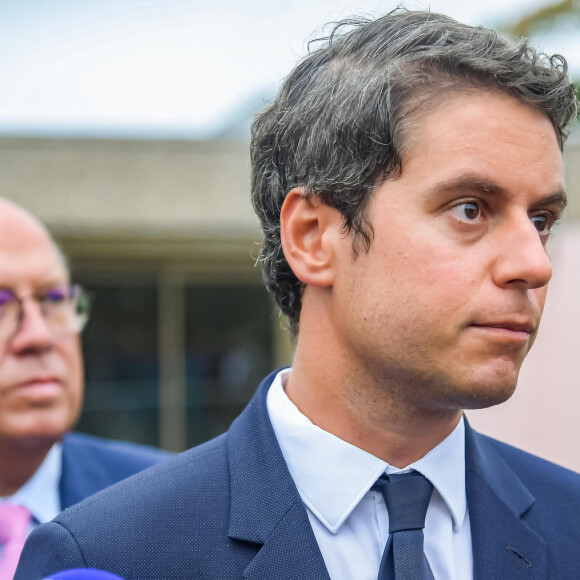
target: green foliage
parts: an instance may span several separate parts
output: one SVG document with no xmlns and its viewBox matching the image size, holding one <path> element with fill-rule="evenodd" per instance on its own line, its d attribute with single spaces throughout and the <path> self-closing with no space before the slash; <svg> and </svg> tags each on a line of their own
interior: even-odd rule
<svg viewBox="0 0 580 580">
<path fill-rule="evenodd" d="M 510 32 L 516 37 L 530 37 L 533 28 L 539 25 L 546 24 L 551 25 L 563 14 L 577 13 L 579 9 L 579 5 L 573 0 L 562 0 L 559 2 L 549 4 L 528 14 L 515 23 L 510 28 Z"/>
</svg>

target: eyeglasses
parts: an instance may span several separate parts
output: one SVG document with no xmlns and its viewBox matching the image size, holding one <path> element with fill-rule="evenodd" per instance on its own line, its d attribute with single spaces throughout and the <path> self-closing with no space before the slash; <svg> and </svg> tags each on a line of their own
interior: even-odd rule
<svg viewBox="0 0 580 580">
<path fill-rule="evenodd" d="M 18 297 L 12 290 L 0 288 L 0 340 L 9 338 L 17 332 L 24 315 L 23 305 L 25 301 L 33 301 L 38 303 L 44 322 L 49 330 L 55 335 L 81 331 L 88 320 L 90 311 L 90 297 L 79 285 L 61 285 L 53 288 L 43 294 L 31 297 Z"/>
</svg>

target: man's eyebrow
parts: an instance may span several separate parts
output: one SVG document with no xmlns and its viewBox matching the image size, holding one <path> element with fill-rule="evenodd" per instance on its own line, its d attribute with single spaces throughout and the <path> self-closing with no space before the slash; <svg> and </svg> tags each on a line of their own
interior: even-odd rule
<svg viewBox="0 0 580 580">
<path fill-rule="evenodd" d="M 540 199 L 534 206 L 551 205 L 556 204 L 561 206 L 562 210 L 567 206 L 568 201 L 567 196 L 564 190 L 561 190 L 546 196 Z"/>
<path fill-rule="evenodd" d="M 473 176 L 463 176 L 439 183 L 434 186 L 431 191 L 433 193 L 460 190 L 468 190 L 482 194 L 493 195 L 503 194 L 506 190 L 496 183 L 492 181 Z M 564 209 L 568 203 L 566 194 L 564 190 L 558 190 L 539 199 L 533 206 L 557 204 Z"/>
<path fill-rule="evenodd" d="M 481 193 L 490 194 L 499 194 L 504 192 L 504 189 L 493 181 L 487 180 L 480 177 L 472 176 L 466 175 L 468 176 L 462 176 L 438 183 L 433 186 L 431 190 L 432 193 L 459 190 L 468 190 Z"/>
</svg>

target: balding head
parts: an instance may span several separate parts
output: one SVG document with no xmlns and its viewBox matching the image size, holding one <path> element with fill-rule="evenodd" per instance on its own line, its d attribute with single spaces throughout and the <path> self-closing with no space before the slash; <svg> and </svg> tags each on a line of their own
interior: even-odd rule
<svg viewBox="0 0 580 580">
<path fill-rule="evenodd" d="M 55 250 L 64 266 L 67 267 L 62 253 L 46 228 L 38 219 L 27 210 L 10 200 L 0 197 L 0 247 L 9 251 L 14 248 L 19 246 L 23 243 L 32 245 L 37 244 L 47 244 L 52 246 Z"/>
</svg>

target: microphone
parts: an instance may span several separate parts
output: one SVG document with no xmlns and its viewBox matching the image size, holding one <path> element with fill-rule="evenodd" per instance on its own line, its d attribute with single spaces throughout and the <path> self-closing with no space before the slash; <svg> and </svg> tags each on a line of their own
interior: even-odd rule
<svg viewBox="0 0 580 580">
<path fill-rule="evenodd" d="M 64 571 L 58 572 L 44 579 L 45 580 L 125 580 L 117 575 L 106 571 L 94 569 L 71 569 Z"/>
</svg>

